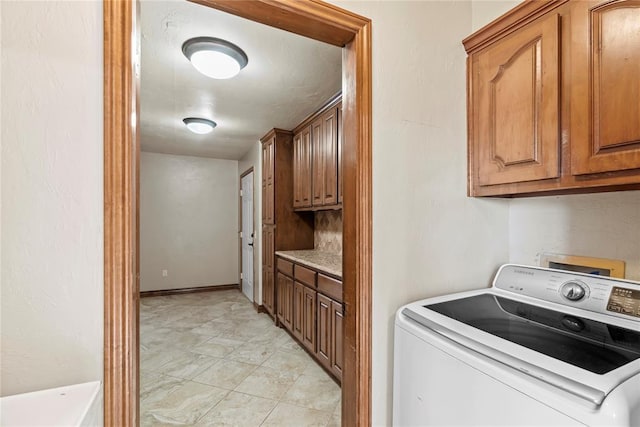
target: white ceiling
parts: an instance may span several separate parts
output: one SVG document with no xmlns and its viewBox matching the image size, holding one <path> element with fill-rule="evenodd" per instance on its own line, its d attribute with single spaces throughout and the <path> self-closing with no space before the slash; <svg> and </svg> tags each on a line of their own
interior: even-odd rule
<svg viewBox="0 0 640 427">
<path fill-rule="evenodd" d="M 140 133 L 142 150 L 155 152 L 229 159 L 240 159 L 256 141 L 272 128 L 292 129 L 341 89 L 341 48 L 332 46 L 185 1 L 162 1 L 148 0 L 141 3 L 142 54 L 141 63 Z M 249 58 L 248 64 L 236 77 L 226 80 L 215 80 L 199 74 L 182 53 L 181 46 L 185 40 L 199 36 L 209 36 L 225 39 L 241 47 Z M 181 121 L 186 117 L 202 117 L 214 120 L 219 126 L 211 133 L 206 135 L 192 134 Z"/>
</svg>

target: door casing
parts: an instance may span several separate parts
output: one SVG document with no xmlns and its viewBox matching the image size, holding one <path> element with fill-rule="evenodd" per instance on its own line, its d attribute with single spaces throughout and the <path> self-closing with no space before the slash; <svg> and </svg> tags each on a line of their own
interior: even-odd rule
<svg viewBox="0 0 640 427">
<path fill-rule="evenodd" d="M 372 145 L 371 20 L 319 0 L 198 0 L 197 3 L 343 48 L 343 192 L 343 288 L 345 308 L 344 327 L 344 370 L 342 386 L 342 423 L 349 426 L 367 426 L 371 424 L 371 331 L 372 289 Z M 104 18 L 104 426 L 130 427 L 139 425 L 139 356 L 138 352 L 139 262 L 139 144 L 138 133 L 139 53 L 139 6 L 136 0 L 107 0 L 103 2 Z"/>
</svg>

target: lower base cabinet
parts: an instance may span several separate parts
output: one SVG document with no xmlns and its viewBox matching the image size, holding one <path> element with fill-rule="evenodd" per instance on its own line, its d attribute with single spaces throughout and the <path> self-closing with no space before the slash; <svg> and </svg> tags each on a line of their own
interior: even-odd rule
<svg viewBox="0 0 640 427">
<path fill-rule="evenodd" d="M 343 365 L 343 308 L 342 303 L 322 293 L 315 288 L 317 274 L 312 277 L 305 275 L 304 279 L 300 278 L 296 279 L 288 262 L 282 263 L 279 259 L 278 266 L 282 265 L 282 269 L 278 268 L 276 284 L 276 310 L 279 323 L 293 335 L 316 359 L 323 367 L 341 382 Z M 332 279 L 337 285 L 342 286 L 339 281 Z M 308 274 L 314 272 L 305 268 Z M 334 298 L 340 295 L 331 293 Z"/>
<path fill-rule="evenodd" d="M 294 285 L 292 279 L 279 272 L 278 271 L 277 278 L 276 294 L 277 302 L 277 317 L 279 322 L 284 325 L 287 329 L 292 330 L 293 320 L 293 303 Z"/>
<path fill-rule="evenodd" d="M 341 380 L 342 376 L 343 352 L 343 313 L 342 304 L 324 295 L 318 293 L 317 298 L 317 350 L 316 354 L 319 361 L 339 379 Z"/>
<path fill-rule="evenodd" d="M 321 294 L 318 294 L 317 301 L 317 316 L 318 320 L 317 325 L 318 332 L 317 343 L 317 350 L 316 354 L 321 364 L 325 366 L 327 369 L 331 369 L 330 357 L 332 340 L 331 319 L 331 299 Z"/>
<path fill-rule="evenodd" d="M 274 227 L 266 224 L 263 228 L 263 233 L 262 237 L 264 250 L 263 251 L 263 257 L 262 261 L 263 265 L 263 299 L 262 304 L 268 313 L 274 318 L 276 318 L 277 313 L 275 312 L 276 302 L 274 298 L 275 294 L 275 287 L 274 280 L 275 276 L 273 251 L 274 245 Z"/>
<path fill-rule="evenodd" d="M 302 342 L 303 331 L 304 325 L 303 319 L 304 299 L 304 292 L 305 286 L 298 282 L 294 282 L 294 290 L 293 313 L 294 311 L 292 330 L 293 335 L 300 341 Z"/>
<path fill-rule="evenodd" d="M 342 380 L 343 362 L 343 308 L 342 304 L 335 301 L 331 301 L 331 341 L 332 345 L 330 355 L 331 370 L 338 379 Z"/>
<path fill-rule="evenodd" d="M 303 288 L 303 309 L 302 318 L 303 322 L 302 335 L 302 342 L 307 349 L 312 353 L 316 353 L 316 347 L 317 343 L 316 336 L 316 312 L 315 308 L 316 302 L 316 297 L 321 295 L 316 293 L 316 291 L 305 286 L 301 285 Z"/>
</svg>

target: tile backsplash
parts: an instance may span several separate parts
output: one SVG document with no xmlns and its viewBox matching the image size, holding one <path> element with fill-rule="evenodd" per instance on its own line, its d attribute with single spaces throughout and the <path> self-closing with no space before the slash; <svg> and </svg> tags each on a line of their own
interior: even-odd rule
<svg viewBox="0 0 640 427">
<path fill-rule="evenodd" d="M 342 222 L 342 210 L 331 210 L 329 211 L 319 211 L 315 212 L 315 219 L 314 242 L 315 249 L 342 255 L 342 231 L 343 227 Z"/>
</svg>

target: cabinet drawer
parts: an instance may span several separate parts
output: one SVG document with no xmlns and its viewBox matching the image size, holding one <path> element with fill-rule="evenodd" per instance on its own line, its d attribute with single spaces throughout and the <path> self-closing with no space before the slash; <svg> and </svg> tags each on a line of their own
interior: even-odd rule
<svg viewBox="0 0 640 427">
<path fill-rule="evenodd" d="M 316 272 L 314 271 L 296 264 L 294 268 L 294 278 L 298 281 L 302 283 L 315 288 L 317 283 L 315 282 L 316 276 Z"/>
<path fill-rule="evenodd" d="M 318 291 L 326 295 L 339 302 L 342 302 L 342 282 L 322 274 L 318 274 L 317 287 L 318 285 Z"/>
<path fill-rule="evenodd" d="M 277 270 L 291 277 L 293 277 L 293 263 L 278 257 L 277 260 Z"/>
</svg>

